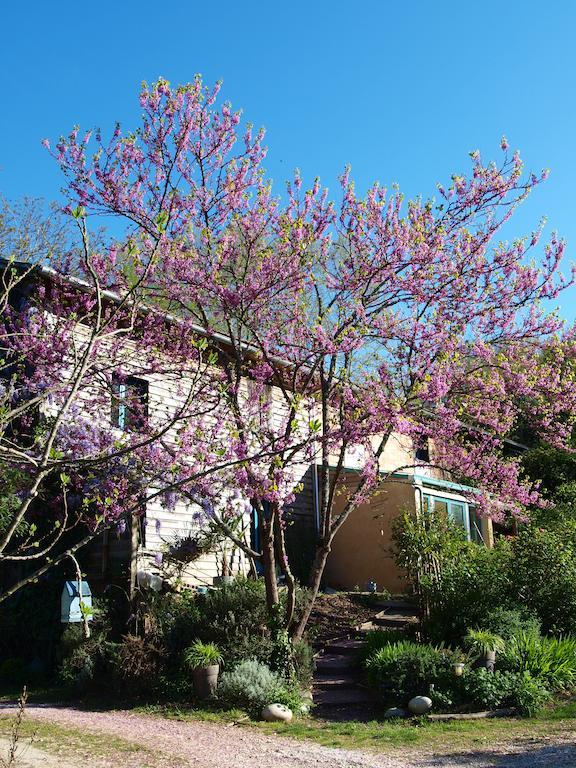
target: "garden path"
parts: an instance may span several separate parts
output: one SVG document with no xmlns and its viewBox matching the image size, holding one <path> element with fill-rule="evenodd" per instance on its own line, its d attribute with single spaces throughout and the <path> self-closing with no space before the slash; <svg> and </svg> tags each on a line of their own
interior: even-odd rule
<svg viewBox="0 0 576 768">
<path fill-rule="evenodd" d="M 146 756 L 122 752 L 122 768 L 141 766 L 177 768 L 252 768 L 256 762 L 259 768 L 362 768 L 535 768 L 539 766 L 553 766 L 557 768 L 573 768 L 576 764 L 576 746 L 570 734 L 551 743 L 538 740 L 528 744 L 512 745 L 460 755 L 436 756 L 408 752 L 389 755 L 320 746 L 311 742 L 265 734 L 254 729 L 214 723 L 166 719 L 123 711 L 90 711 L 64 707 L 28 705 L 27 718 L 91 734 L 108 735 L 111 740 L 111 750 L 115 749 L 113 740 L 123 739 L 146 751 Z M 58 760 L 58 768 L 73 768 L 77 765 L 104 766 L 115 764 L 95 756 L 94 761 L 79 763 Z"/>
</svg>

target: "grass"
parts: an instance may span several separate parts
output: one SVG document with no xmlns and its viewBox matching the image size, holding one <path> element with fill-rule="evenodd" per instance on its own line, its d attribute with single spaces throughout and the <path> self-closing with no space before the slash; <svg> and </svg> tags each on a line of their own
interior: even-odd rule
<svg viewBox="0 0 576 768">
<path fill-rule="evenodd" d="M 136 753 L 144 759 L 152 754 L 149 750 L 138 744 L 107 734 L 99 734 L 85 731 L 71 727 L 58 725 L 25 718 L 21 725 L 19 733 L 19 746 L 24 748 L 31 743 L 36 748 L 65 757 L 109 757 L 111 753 L 117 754 Z M 0 736 L 9 738 L 12 724 L 12 713 L 0 714 Z"/>
<path fill-rule="evenodd" d="M 138 708 L 142 713 L 183 720 L 199 720 L 224 723 L 236 722 L 266 733 L 313 741 L 324 746 L 351 749 L 369 749 L 383 752 L 411 747 L 415 750 L 451 752 L 484 747 L 542 737 L 560 736 L 574 730 L 576 714 L 576 702 L 569 702 L 547 711 L 540 716 L 530 719 L 512 718 L 434 722 L 422 718 L 410 721 L 375 721 L 364 723 L 354 721 L 339 723 L 302 718 L 288 724 L 278 724 L 250 721 L 244 713 L 238 711 L 198 710 L 179 707 L 149 706 Z"/>
</svg>

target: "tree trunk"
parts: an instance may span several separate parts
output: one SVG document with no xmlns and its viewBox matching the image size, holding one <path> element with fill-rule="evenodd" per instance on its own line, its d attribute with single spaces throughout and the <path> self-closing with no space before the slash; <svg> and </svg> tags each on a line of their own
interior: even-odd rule
<svg viewBox="0 0 576 768">
<path fill-rule="evenodd" d="M 270 615 L 279 601 L 279 597 L 276 574 L 276 561 L 274 547 L 274 534 L 272 525 L 269 519 L 262 526 L 262 559 L 263 565 L 267 608 Z"/>
<path fill-rule="evenodd" d="M 331 550 L 332 535 L 328 540 L 324 542 L 317 548 L 312 567 L 308 586 L 310 591 L 305 604 L 304 612 L 298 623 L 294 628 L 292 635 L 293 640 L 301 640 L 309 619 L 317 596 L 319 591 L 322 577 L 329 553 Z"/>
</svg>

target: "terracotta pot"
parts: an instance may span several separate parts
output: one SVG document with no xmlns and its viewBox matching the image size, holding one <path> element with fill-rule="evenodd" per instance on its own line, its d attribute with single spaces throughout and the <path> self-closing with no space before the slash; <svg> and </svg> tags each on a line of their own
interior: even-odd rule
<svg viewBox="0 0 576 768">
<path fill-rule="evenodd" d="M 194 669 L 192 673 L 194 689 L 196 694 L 199 699 L 206 699 L 212 697 L 216 692 L 218 682 L 219 670 L 219 665 L 212 665 L 207 667 L 202 667 Z"/>
</svg>

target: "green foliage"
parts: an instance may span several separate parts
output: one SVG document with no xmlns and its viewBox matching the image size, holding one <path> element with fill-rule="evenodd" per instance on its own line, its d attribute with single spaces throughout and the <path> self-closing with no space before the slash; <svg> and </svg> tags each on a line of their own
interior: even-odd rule
<svg viewBox="0 0 576 768">
<path fill-rule="evenodd" d="M 314 652 L 311 646 L 303 640 L 298 640 L 292 642 L 292 652 L 294 668 L 296 677 L 300 685 L 305 688 L 310 686 L 313 680 L 314 666 Z"/>
<path fill-rule="evenodd" d="M 287 634 L 270 625 L 263 581 L 239 577 L 230 583 L 204 594 L 198 594 L 191 590 L 186 590 L 179 594 L 160 595 L 150 607 L 157 639 L 167 647 L 173 658 L 181 657 L 184 650 L 196 641 L 216 644 L 221 654 L 224 666 L 229 670 L 244 659 L 255 659 L 272 667 L 286 677 L 291 677 L 294 673 L 303 674 L 303 682 L 309 678 L 308 662 L 299 665 Z M 281 614 L 284 610 L 283 600 L 277 609 Z M 306 653 L 301 645 L 298 650 L 301 656 Z"/>
<path fill-rule="evenodd" d="M 505 669 L 530 673 L 532 678 L 540 680 L 548 687 L 554 690 L 572 690 L 576 684 L 576 638 L 572 637 L 557 638 L 551 637 L 544 637 L 524 632 L 517 635 L 510 641 L 499 659 L 500 665 Z"/>
<path fill-rule="evenodd" d="M 551 697 L 550 692 L 544 683 L 539 679 L 532 677 L 529 672 L 524 672 L 518 680 L 512 697 L 512 701 L 519 714 L 533 716 L 543 709 L 546 704 L 550 701 Z"/>
<path fill-rule="evenodd" d="M 493 549 L 467 542 L 444 521 L 425 516 L 418 520 L 407 515 L 396 523 L 394 535 L 397 562 L 407 570 L 423 616 L 422 628 L 427 638 L 434 642 L 458 643 L 469 629 L 482 628 L 509 638 L 519 631 L 536 631 L 538 621 L 545 633 L 566 634 L 576 631 L 576 529 L 566 525 L 560 530 L 543 530 L 533 526 L 528 527 L 512 540 L 499 539 Z"/>
<path fill-rule="evenodd" d="M 497 652 L 503 651 L 505 647 L 505 643 L 502 637 L 489 631 L 485 630 L 469 629 L 465 637 L 464 641 L 471 653 L 480 656 L 492 651 Z"/>
<path fill-rule="evenodd" d="M 468 671 L 462 679 L 459 695 L 467 702 L 471 703 L 475 707 L 483 709 L 493 709 L 501 707 L 514 707 L 521 714 L 530 716 L 537 713 L 547 702 L 550 698 L 550 692 L 543 681 L 533 677 L 528 671 L 520 672 L 501 671 L 489 672 L 483 668 Z"/>
<path fill-rule="evenodd" d="M 114 663 L 116 646 L 108 641 L 104 631 L 94 631 L 89 639 L 85 640 L 81 625 L 69 625 L 65 630 L 62 636 L 60 647 L 62 658 L 58 671 L 58 678 L 63 684 L 73 686 L 79 689 L 84 689 L 97 682 L 114 668 Z"/>
<path fill-rule="evenodd" d="M 541 622 L 543 631 L 558 634 L 567 634 L 576 631 L 576 591 L 573 587 L 576 583 L 576 537 L 568 534 L 566 530 L 562 531 L 543 530 L 533 526 L 518 535 L 513 542 L 508 571 L 512 594 L 528 609 L 537 615 Z"/>
<path fill-rule="evenodd" d="M 291 685 L 279 675 L 257 660 L 245 660 L 239 664 L 232 670 L 226 671 L 222 674 L 218 688 L 218 698 L 223 705 L 229 708 L 239 708 L 244 710 L 252 716 L 259 717 L 263 707 L 271 703 L 282 703 L 297 712 L 301 702 L 301 697 L 295 685 Z"/>
<path fill-rule="evenodd" d="M 429 694 L 431 686 L 445 687 L 444 682 L 453 676 L 453 664 L 457 660 L 454 652 L 445 648 L 419 644 L 405 640 L 385 644 L 368 657 L 365 664 L 370 681 L 382 691 L 385 701 L 405 703 L 415 695 Z"/>
<path fill-rule="evenodd" d="M 493 673 L 483 668 L 467 670 L 462 679 L 461 695 L 476 708 L 485 709 L 492 709 L 509 704 L 517 681 L 517 676 L 512 673 L 497 670 Z"/>
<path fill-rule="evenodd" d="M 189 589 L 177 595 L 164 596 L 154 608 L 154 616 L 159 634 L 170 651 L 178 655 L 196 640 L 217 645 L 222 655 L 225 667 L 231 668 L 238 662 L 247 658 L 255 658 L 265 662 L 269 661 L 273 645 L 268 627 L 264 587 L 263 582 L 239 578 L 205 594 L 197 594 Z"/>
<path fill-rule="evenodd" d="M 532 614 L 526 609 L 508 609 L 501 607 L 496 607 L 489 611 L 482 619 L 481 624 L 482 628 L 502 637 L 505 643 L 520 633 L 524 632 L 538 636 L 540 633 L 540 620 Z"/>
<path fill-rule="evenodd" d="M 222 663 L 222 656 L 217 646 L 213 643 L 207 643 L 197 640 L 184 651 L 184 663 L 191 669 L 202 668 Z"/>
<path fill-rule="evenodd" d="M 376 652 L 382 648 L 408 639 L 405 634 L 404 630 L 384 629 L 379 629 L 368 632 L 365 636 L 364 641 L 359 652 L 359 660 L 364 663 Z"/>
</svg>

